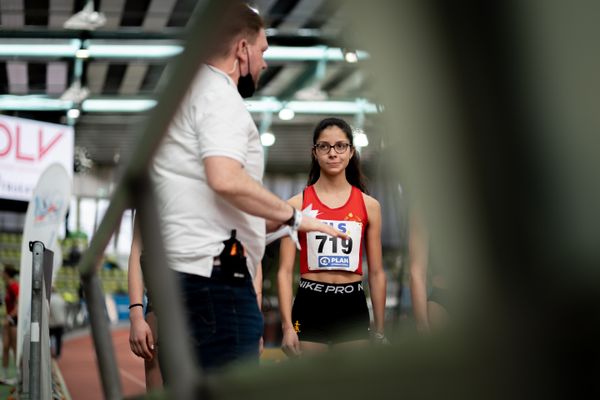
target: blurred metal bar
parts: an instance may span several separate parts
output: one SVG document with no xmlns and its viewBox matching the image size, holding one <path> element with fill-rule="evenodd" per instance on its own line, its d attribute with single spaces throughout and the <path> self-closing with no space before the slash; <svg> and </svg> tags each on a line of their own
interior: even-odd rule
<svg viewBox="0 0 600 400">
<path fill-rule="evenodd" d="M 189 340 L 186 322 L 183 312 L 183 307 L 174 273 L 167 265 L 162 238 L 159 229 L 155 229 L 160 225 L 155 198 L 149 178 L 140 179 L 134 196 L 134 200 L 140 216 L 140 223 L 145 259 L 143 267 L 143 274 L 145 282 L 152 294 L 152 302 L 158 316 L 160 360 L 163 377 L 173 398 L 182 399 L 194 399 L 201 398 L 198 394 L 202 383 L 202 375 L 199 373 L 191 344 Z"/>
<path fill-rule="evenodd" d="M 158 272 L 160 279 L 147 276 L 150 291 L 157 294 L 156 307 L 159 317 L 159 328 L 164 335 L 162 341 L 165 369 L 174 368 L 167 372 L 170 378 L 169 385 L 178 399 L 195 399 L 198 370 L 191 355 L 182 312 L 177 303 L 175 283 L 167 268 L 161 243 L 160 233 L 156 230 L 158 219 L 145 174 L 148 166 L 180 104 L 204 59 L 206 46 L 198 46 L 195 39 L 209 37 L 224 13 L 223 2 L 209 1 L 202 7 L 198 6 L 195 10 L 187 37 L 187 46 L 177 60 L 169 77 L 169 84 L 161 95 L 156 112 L 151 114 L 143 132 L 138 138 L 136 149 L 115 191 L 105 215 L 79 265 L 86 300 L 90 306 L 90 318 L 92 325 L 93 336 L 105 397 L 109 399 L 121 398 L 121 387 L 112 344 L 105 314 L 103 293 L 95 268 L 126 207 L 130 205 L 133 189 L 142 189 L 145 198 L 136 197 L 141 206 L 142 220 L 148 219 L 152 224 L 143 223 L 142 236 L 152 243 L 153 258 L 148 276 Z"/>
<path fill-rule="evenodd" d="M 96 352 L 96 356 L 99 368 L 104 395 L 106 399 L 122 399 L 122 390 L 119 372 L 117 367 L 109 324 L 106 311 L 106 307 L 100 279 L 96 273 L 82 274 L 82 282 L 85 299 L 88 309 L 90 319 L 92 335 Z"/>
<path fill-rule="evenodd" d="M 30 249 L 33 253 L 32 260 L 31 321 L 30 351 L 29 362 L 29 395 L 31 399 L 37 400 L 41 398 L 41 342 L 40 342 L 42 318 L 42 305 L 43 265 L 44 251 L 45 247 L 42 242 L 37 241 L 30 245 Z"/>
<path fill-rule="evenodd" d="M 50 348 L 46 345 L 49 341 L 48 326 L 49 309 L 44 307 L 44 303 L 50 301 L 51 284 L 54 253 L 50 250 L 46 249 L 44 243 L 40 241 L 29 241 L 29 252 L 32 252 L 31 297 L 30 329 L 25 334 L 25 339 L 23 345 L 23 352 L 21 373 L 22 381 L 19 386 L 22 390 L 18 397 L 39 400 L 49 400 L 52 396 L 52 385 L 50 355 Z"/>
</svg>

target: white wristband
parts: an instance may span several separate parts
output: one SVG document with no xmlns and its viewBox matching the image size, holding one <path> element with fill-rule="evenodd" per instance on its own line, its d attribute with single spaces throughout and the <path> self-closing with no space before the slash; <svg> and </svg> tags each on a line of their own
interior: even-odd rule
<svg viewBox="0 0 600 400">
<path fill-rule="evenodd" d="M 300 245 L 298 237 L 298 229 L 301 224 L 302 219 L 303 215 L 300 211 L 293 207 L 294 212 L 293 217 L 293 221 L 292 225 L 284 225 L 276 231 L 266 235 L 266 244 L 269 244 L 280 238 L 284 236 L 289 236 L 293 241 L 296 245 L 297 249 L 300 250 Z"/>
</svg>

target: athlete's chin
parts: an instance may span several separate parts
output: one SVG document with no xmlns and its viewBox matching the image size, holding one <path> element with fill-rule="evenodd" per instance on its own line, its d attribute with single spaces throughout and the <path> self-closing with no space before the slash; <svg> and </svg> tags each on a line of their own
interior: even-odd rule
<svg viewBox="0 0 600 400">
<path fill-rule="evenodd" d="M 345 168 L 341 167 L 333 168 L 329 167 L 331 168 L 324 168 L 323 171 L 326 174 L 331 176 L 332 175 L 337 175 L 343 172 Z"/>
</svg>

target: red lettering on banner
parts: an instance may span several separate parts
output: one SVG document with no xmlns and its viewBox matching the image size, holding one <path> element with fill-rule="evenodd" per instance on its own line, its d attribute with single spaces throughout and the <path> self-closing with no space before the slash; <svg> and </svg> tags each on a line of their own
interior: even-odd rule
<svg viewBox="0 0 600 400">
<path fill-rule="evenodd" d="M 43 146 L 43 131 L 41 127 L 38 132 L 38 142 L 39 156 L 39 160 L 41 160 L 48 151 L 61 139 L 62 139 L 63 133 L 64 132 L 59 132 L 50 142 L 47 146 Z"/>
<path fill-rule="evenodd" d="M 2 123 L 0 123 L 0 132 L 4 132 L 6 136 L 7 140 L 7 144 L 5 148 L 6 149 L 0 150 L 0 157 L 4 157 L 8 154 L 12 147 L 12 137 L 10 133 L 10 130 Z"/>
<path fill-rule="evenodd" d="M 34 161 L 35 159 L 34 157 L 30 155 L 23 154 L 22 155 L 20 146 L 21 142 L 21 138 L 20 125 L 16 125 L 16 158 L 19 160 L 30 161 Z"/>
</svg>

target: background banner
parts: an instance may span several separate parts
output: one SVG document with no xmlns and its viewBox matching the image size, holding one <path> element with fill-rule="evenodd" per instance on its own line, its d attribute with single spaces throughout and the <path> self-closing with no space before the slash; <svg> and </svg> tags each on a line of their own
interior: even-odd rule
<svg viewBox="0 0 600 400">
<path fill-rule="evenodd" d="M 32 196 L 33 189 L 43 171 L 51 164 L 58 163 L 63 165 L 69 176 L 72 176 L 74 147 L 74 127 L 0 115 L 0 198 L 22 201 L 29 201 Z"/>
</svg>

